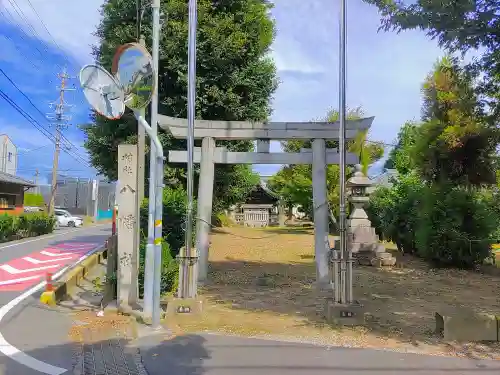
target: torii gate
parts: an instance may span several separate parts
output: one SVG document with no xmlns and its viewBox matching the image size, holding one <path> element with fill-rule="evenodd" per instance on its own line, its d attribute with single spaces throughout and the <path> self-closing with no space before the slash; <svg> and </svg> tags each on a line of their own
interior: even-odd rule
<svg viewBox="0 0 500 375">
<path fill-rule="evenodd" d="M 315 250 L 317 285 L 320 289 L 330 285 L 328 257 L 328 231 L 329 215 L 327 199 L 326 165 L 339 163 L 338 149 L 326 149 L 325 140 L 339 140 L 339 122 L 267 122 L 227 121 L 195 120 L 194 139 L 202 139 L 202 147 L 194 148 L 194 163 L 201 163 L 199 179 L 196 234 L 196 248 L 199 252 L 198 267 L 198 280 L 202 282 L 207 278 L 210 223 L 211 222 L 215 163 L 226 164 L 312 164 Z M 292 139 L 312 140 L 312 149 L 303 149 L 298 153 L 270 153 L 270 140 L 290 140 Z M 184 119 L 158 115 L 159 126 L 179 139 L 187 139 L 188 131 L 188 121 Z M 215 139 L 228 140 L 257 140 L 257 152 L 232 152 L 222 147 L 215 147 Z M 346 139 L 353 139 L 358 132 L 369 129 L 375 117 L 370 117 L 357 120 L 348 120 L 346 124 Z M 187 163 L 187 151 L 169 151 L 168 161 L 178 163 Z M 359 162 L 357 155 L 347 152 L 346 165 L 353 165 Z"/>
</svg>

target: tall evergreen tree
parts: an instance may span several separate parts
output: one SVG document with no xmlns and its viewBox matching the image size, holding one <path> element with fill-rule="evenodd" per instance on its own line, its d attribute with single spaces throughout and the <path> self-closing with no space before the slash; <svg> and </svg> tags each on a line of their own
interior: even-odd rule
<svg viewBox="0 0 500 375">
<path fill-rule="evenodd" d="M 197 65 L 197 81 L 196 118 L 211 120 L 266 120 L 271 114 L 270 100 L 277 87 L 276 69 L 274 63 L 268 56 L 275 33 L 275 26 L 269 15 L 271 4 L 265 0 L 198 0 Z M 160 42 L 159 83 L 159 113 L 176 117 L 187 117 L 187 65 L 188 5 L 186 0 L 164 0 L 160 5 L 166 21 L 162 26 Z M 98 115 L 92 114 L 93 123 L 83 127 L 87 137 L 85 145 L 97 170 L 112 180 L 117 178 L 117 146 L 121 143 L 135 143 L 137 138 L 137 123 L 129 111 L 119 120 L 107 120 Z M 102 19 L 96 33 L 101 43 L 93 49 L 96 60 L 106 68 L 110 69 L 114 52 L 119 45 L 136 40 L 137 9 L 135 0 L 107 0 L 101 8 Z M 225 165 L 216 167 L 216 181 L 214 185 L 214 210 L 221 209 L 244 198 L 257 181 L 257 177 L 248 166 L 235 166 Z M 166 182 L 185 184 L 185 166 L 166 164 Z M 160 136 L 166 155 L 168 150 L 185 149 L 187 142 L 172 138 L 169 134 L 161 132 Z M 141 31 L 150 49 L 151 35 L 151 7 L 146 7 L 143 15 Z M 251 142 L 219 142 L 232 150 L 251 150 Z"/>
</svg>

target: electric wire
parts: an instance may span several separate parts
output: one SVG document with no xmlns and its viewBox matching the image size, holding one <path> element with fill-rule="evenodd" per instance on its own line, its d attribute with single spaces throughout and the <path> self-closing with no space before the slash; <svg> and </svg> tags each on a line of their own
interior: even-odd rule
<svg viewBox="0 0 500 375">
<path fill-rule="evenodd" d="M 23 90 L 18 87 L 16 83 L 12 80 L 2 68 L 0 68 L 0 73 L 2 73 L 7 79 L 21 94 L 40 115 L 46 119 L 45 115 L 33 102 L 24 92 Z M 61 140 L 65 140 L 65 147 L 74 148 L 78 150 L 77 146 L 72 143 L 68 138 L 61 133 Z M 73 151 L 76 158 L 80 159 L 80 161 L 88 165 L 87 161 L 80 155 L 77 152 Z M 36 123 L 41 127 L 47 132 L 48 132 L 40 123 Z M 66 154 L 69 151 L 66 149 Z M 54 142 L 55 144 L 55 139 Z"/>
<path fill-rule="evenodd" d="M 30 115 L 25 111 L 13 100 L 2 90 L 0 88 L 0 96 L 20 114 L 32 125 L 45 136 L 48 140 L 54 144 L 56 143 L 55 137 L 37 121 Z M 64 152 L 81 164 L 84 164 L 84 166 L 90 167 L 83 158 L 78 159 L 78 155 L 75 155 L 68 150 L 62 147 L 62 151 Z"/>
</svg>

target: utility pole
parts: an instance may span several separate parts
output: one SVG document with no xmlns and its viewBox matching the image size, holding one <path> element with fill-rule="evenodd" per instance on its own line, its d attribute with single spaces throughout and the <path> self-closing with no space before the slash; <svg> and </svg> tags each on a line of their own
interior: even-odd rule
<svg viewBox="0 0 500 375">
<path fill-rule="evenodd" d="M 51 188 L 51 192 L 48 210 L 51 215 L 54 211 L 55 201 L 57 186 L 57 175 L 61 142 L 61 131 L 68 126 L 68 122 L 71 118 L 71 116 L 65 114 L 65 110 L 72 106 L 67 104 L 66 105 L 64 95 L 65 91 L 74 91 L 74 88 L 70 88 L 66 87 L 69 77 L 64 68 L 62 73 L 58 73 L 58 78 L 60 79 L 59 96 L 58 100 L 56 102 L 50 103 L 50 107 L 54 109 L 54 113 L 48 114 L 47 117 L 51 122 L 51 126 L 54 126 L 55 130 L 55 148 L 53 162 Z"/>
<path fill-rule="evenodd" d="M 35 172 L 34 182 L 35 186 L 35 194 L 39 194 L 39 189 L 38 182 L 39 172 L 38 167 Z"/>
</svg>

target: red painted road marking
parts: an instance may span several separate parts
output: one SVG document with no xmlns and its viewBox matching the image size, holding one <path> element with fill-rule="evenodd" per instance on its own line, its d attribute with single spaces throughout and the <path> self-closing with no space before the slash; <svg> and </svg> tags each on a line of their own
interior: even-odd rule
<svg viewBox="0 0 500 375">
<path fill-rule="evenodd" d="M 68 242 L 51 246 L 37 252 L 32 253 L 20 258 L 14 259 L 6 263 L 0 265 L 0 291 L 22 291 L 43 280 L 48 271 L 54 273 L 71 263 L 98 246 L 100 244 L 94 243 L 76 242 Z M 40 265 L 34 268 L 33 265 Z"/>
</svg>

